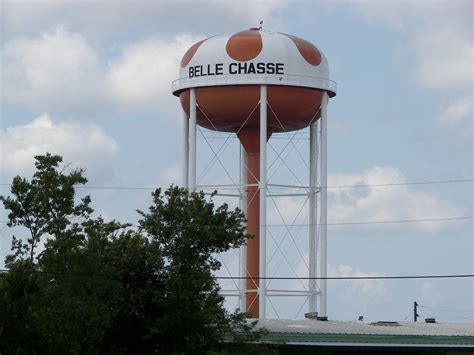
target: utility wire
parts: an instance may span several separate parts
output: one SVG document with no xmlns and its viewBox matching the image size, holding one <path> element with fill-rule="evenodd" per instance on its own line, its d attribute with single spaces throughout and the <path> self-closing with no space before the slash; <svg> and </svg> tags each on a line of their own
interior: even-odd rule
<svg viewBox="0 0 474 355">
<path fill-rule="evenodd" d="M 113 190 L 154 190 L 158 187 L 148 187 L 128 186 L 101 186 L 81 185 L 74 185 L 75 188 L 80 189 L 92 189 Z M 11 183 L 0 183 L 0 186 L 11 186 Z"/>
<path fill-rule="evenodd" d="M 385 187 L 396 186 L 419 185 L 442 184 L 474 182 L 474 179 L 455 179 L 453 180 L 438 180 L 406 182 L 395 183 L 373 184 L 367 184 L 345 185 L 329 185 L 325 187 L 320 187 L 323 188 L 331 189 L 334 188 L 349 188 L 372 187 Z M 131 186 L 104 186 L 82 185 L 75 185 L 75 188 L 82 189 L 92 189 L 115 190 L 154 190 L 158 187 Z M 0 186 L 11 186 L 11 183 L 0 183 Z"/>
<path fill-rule="evenodd" d="M 214 276 L 215 279 L 228 280 L 380 280 L 403 279 L 430 279 L 453 278 L 473 278 L 474 274 L 451 274 L 447 275 L 423 275 L 391 276 L 359 276 L 337 277 L 261 277 L 239 276 Z M 2 269 L 0 269 L 0 274 L 5 274 L 9 272 L 41 274 L 61 275 L 82 276 L 107 276 L 107 274 L 85 273 L 76 273 L 58 272 L 35 270 L 25 271 Z M 197 278 L 195 275 L 190 278 Z"/>
<path fill-rule="evenodd" d="M 474 312 L 474 309 L 465 310 L 451 309 L 446 309 L 434 307 L 419 305 L 418 306 L 418 307 L 423 308 L 440 311 L 451 312 L 460 312 L 465 313 Z"/>
<path fill-rule="evenodd" d="M 243 277 L 227 276 L 215 277 L 221 279 L 246 279 L 275 280 L 379 280 L 402 279 L 429 279 L 452 278 L 473 278 L 474 274 L 453 274 L 449 275 L 422 275 L 400 276 L 365 276 L 335 277 Z"/>
<path fill-rule="evenodd" d="M 315 226 L 327 225 L 328 226 L 338 226 L 363 225 L 390 224 L 407 223 L 428 222 L 451 221 L 461 220 L 474 219 L 474 216 L 461 216 L 459 217 L 436 218 L 428 219 L 420 219 L 398 220 L 375 221 L 353 222 L 340 222 L 321 224 L 323 223 L 316 223 Z M 211 225 L 200 225 L 196 227 L 203 228 L 226 228 L 225 226 Z M 284 224 L 266 224 L 265 227 L 289 227 L 288 225 Z M 311 224 L 308 223 L 304 224 L 291 224 L 290 227 L 298 227 L 311 226 Z M 177 227 L 187 227 L 184 225 L 174 225 Z M 8 221 L 1 220 L 0 223 L 8 223 Z"/>
<path fill-rule="evenodd" d="M 345 188 L 368 187 L 383 187 L 396 186 L 417 185 L 440 184 L 455 183 L 459 183 L 474 182 L 474 179 L 459 179 L 455 180 L 440 180 L 412 182 L 389 183 L 381 184 L 367 184 L 345 185 L 330 185 L 325 188 Z"/>
<path fill-rule="evenodd" d="M 317 225 L 340 226 L 349 225 L 361 225 L 384 224 L 391 224 L 406 223 L 429 222 L 447 221 L 458 220 L 474 219 L 474 216 L 463 216 L 459 217 L 436 218 L 430 219 L 420 219 L 398 220 L 375 221 L 353 222 L 342 222 L 328 223 L 324 224 L 320 223 L 314 224 Z M 267 224 L 266 227 L 285 227 L 288 225 L 282 224 Z M 292 224 L 291 227 L 302 226 L 310 226 L 310 224 Z"/>
</svg>

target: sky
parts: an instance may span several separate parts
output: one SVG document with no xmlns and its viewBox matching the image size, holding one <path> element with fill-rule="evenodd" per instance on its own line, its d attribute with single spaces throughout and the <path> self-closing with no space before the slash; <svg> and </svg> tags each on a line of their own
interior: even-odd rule
<svg viewBox="0 0 474 355">
<path fill-rule="evenodd" d="M 193 43 L 215 34 L 240 32 L 264 21 L 264 28 L 295 35 L 316 44 L 328 59 L 331 77 L 338 85 L 338 95 L 330 100 L 328 118 L 328 185 L 342 187 L 328 189 L 328 231 L 328 268 L 330 276 L 375 276 L 474 273 L 473 219 L 401 223 L 339 225 L 348 222 L 424 220 L 473 216 L 474 182 L 416 183 L 473 179 L 474 124 L 473 111 L 473 3 L 469 1 L 232 1 L 78 1 L 0 1 L 1 38 L 0 79 L 0 194 L 9 194 L 8 184 L 15 175 L 30 177 L 33 171 L 33 156 L 49 152 L 62 155 L 69 165 L 86 169 L 89 188 L 79 190 L 78 195 L 91 194 L 96 215 L 137 223 L 137 209 L 145 210 L 151 203 L 151 188 L 181 183 L 182 116 L 177 98 L 171 94 L 171 82 L 178 78 L 179 60 Z M 328 281 L 328 318 L 355 321 L 360 314 L 369 320 L 411 320 L 413 301 L 420 303 L 420 317 L 434 317 L 445 322 L 474 322 L 474 284 L 472 279 L 428 279 L 422 280 Z M 270 229 L 268 257 L 271 276 L 304 276 L 307 259 L 307 218 L 304 198 L 284 197 L 269 201 L 269 222 L 274 225 L 295 222 L 288 231 L 276 226 Z M 198 142 L 198 174 L 201 184 L 230 183 L 222 163 L 234 179 L 238 179 L 238 141 L 232 137 L 219 160 L 207 167 L 226 136 L 200 130 Z M 304 129 L 290 145 L 284 136 L 271 138 L 269 152 L 269 175 L 276 181 L 307 181 L 308 132 Z M 307 306 L 302 297 L 273 298 L 267 308 L 270 318 L 302 318 Z M 6 212 L 0 209 L 0 267 L 10 248 L 12 234 L 27 236 L 22 229 L 10 230 L 5 224 Z M 238 271 L 238 252 L 222 256 L 225 266 L 222 275 Z M 271 286 L 303 289 L 298 280 Z M 275 159 L 283 148 L 287 165 Z M 225 301 L 229 309 L 236 307 L 235 298 Z M 232 282 L 222 283 L 222 289 L 233 289 Z M 99 187 L 134 187 L 130 189 L 105 189 Z M 233 198 L 215 200 L 236 204 Z"/>
</svg>

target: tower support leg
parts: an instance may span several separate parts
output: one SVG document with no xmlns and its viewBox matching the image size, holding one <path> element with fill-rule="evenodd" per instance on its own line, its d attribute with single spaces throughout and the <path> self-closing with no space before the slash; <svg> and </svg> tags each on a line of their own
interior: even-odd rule
<svg viewBox="0 0 474 355">
<path fill-rule="evenodd" d="M 191 87 L 190 92 L 190 107 L 189 130 L 189 179 L 188 183 L 190 192 L 195 192 L 196 188 L 196 127 L 196 100 L 195 89 Z"/>
<path fill-rule="evenodd" d="M 321 105 L 321 116 L 320 120 L 321 124 L 321 203 L 320 226 L 320 247 L 319 245 L 320 253 L 320 278 L 321 276 L 320 285 L 321 294 L 320 301 L 320 317 L 327 317 L 327 239 L 327 115 L 328 95 L 326 91 L 323 93 Z"/>
<path fill-rule="evenodd" d="M 309 195 L 309 251 L 308 255 L 309 261 L 309 273 L 308 271 L 309 281 L 308 287 L 309 293 L 309 312 L 316 312 L 317 305 L 316 302 L 316 280 L 315 280 L 317 268 L 316 264 L 317 252 L 316 248 L 317 230 L 317 193 L 316 189 L 317 175 L 317 160 L 318 138 L 318 124 L 316 120 L 310 126 L 309 168 L 309 188 L 310 186 Z"/>
<path fill-rule="evenodd" d="M 189 169 L 189 119 L 185 111 L 183 109 L 182 112 L 183 131 L 182 146 L 182 186 L 187 189 L 189 187 L 188 183 L 189 175 L 188 177 L 189 172 L 188 167 Z"/>
<path fill-rule="evenodd" d="M 240 201 L 240 208 L 247 218 L 247 207 L 248 203 L 247 194 L 248 165 L 247 157 L 247 153 L 242 144 L 240 148 L 241 154 L 241 163 L 240 192 L 241 196 Z M 247 306 L 246 302 L 246 298 L 247 280 L 244 278 L 248 276 L 247 267 L 247 245 L 245 244 L 240 247 L 240 275 L 241 277 L 239 286 L 240 290 L 240 311 L 246 311 Z"/>
<path fill-rule="evenodd" d="M 267 85 L 261 85 L 260 88 L 260 178 L 259 182 L 260 198 L 260 206 L 259 210 L 260 218 L 260 241 L 259 274 L 260 278 L 259 289 L 259 306 L 260 312 L 259 319 L 265 319 L 266 317 L 266 255 L 266 216 L 267 208 L 266 203 L 267 187 L 266 166 L 266 162 L 267 128 Z"/>
</svg>

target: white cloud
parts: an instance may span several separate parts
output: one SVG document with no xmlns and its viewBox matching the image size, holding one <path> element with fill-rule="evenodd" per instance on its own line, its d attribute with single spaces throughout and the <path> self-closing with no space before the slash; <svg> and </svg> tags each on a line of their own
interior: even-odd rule
<svg viewBox="0 0 474 355">
<path fill-rule="evenodd" d="M 373 280 L 355 279 L 348 281 L 342 281 L 344 285 L 341 284 L 336 287 L 344 288 L 344 294 L 350 298 L 355 297 L 357 298 L 357 303 L 367 306 L 371 303 L 376 302 L 381 303 L 389 297 L 389 294 L 384 280 L 378 279 Z M 345 264 L 341 264 L 336 266 L 328 265 L 328 277 L 377 277 L 386 276 L 382 273 L 373 271 L 362 271 Z"/>
<path fill-rule="evenodd" d="M 141 112 L 148 111 L 165 113 L 165 117 L 171 116 L 171 112 L 175 112 L 178 101 L 171 93 L 171 82 L 177 79 L 180 59 L 187 49 L 200 38 L 184 34 L 168 39 L 149 39 L 133 42 L 121 48 L 117 57 L 107 58 L 80 34 L 69 32 L 61 28 L 54 31 L 42 33 L 36 37 L 17 39 L 7 42 L 3 49 L 4 52 L 2 86 L 9 89 L 2 92 L 5 102 L 17 105 L 32 107 L 38 110 L 56 113 L 60 116 L 78 112 L 82 115 L 97 111 L 98 107 L 107 106 L 120 109 L 128 108 Z"/>
<path fill-rule="evenodd" d="M 439 123 L 442 128 L 456 128 L 460 135 L 470 138 L 474 132 L 473 124 L 459 128 L 458 123 L 470 115 L 472 118 L 472 103 L 474 76 L 474 46 L 472 26 L 473 2 L 468 0 L 442 1 L 356 1 L 354 7 L 364 20 L 372 24 L 381 24 L 399 33 L 404 40 L 396 52 L 403 53 L 409 68 L 407 72 L 415 84 L 421 87 L 451 98 L 451 102 L 448 106 L 443 108 L 439 115 Z"/>
<path fill-rule="evenodd" d="M 355 9 L 362 18 L 368 23 L 374 23 L 381 22 L 388 26 L 398 30 L 402 29 L 404 26 L 404 17 L 399 13 L 401 12 L 400 3 L 388 1 L 383 2 L 383 4 L 378 4 L 368 0 L 358 1 L 354 2 Z"/>
<path fill-rule="evenodd" d="M 356 280 L 332 281 L 330 285 L 332 289 L 331 292 L 339 299 L 352 305 L 356 304 L 365 308 L 372 304 L 385 302 L 392 297 L 384 280 L 380 279 L 371 280 L 355 279 Z M 328 264 L 327 271 L 328 277 L 378 277 L 385 276 L 385 274 L 377 271 L 364 271 L 349 265 L 344 264 L 334 265 Z M 308 254 L 306 253 L 303 260 L 300 261 L 296 269 L 296 277 L 308 277 L 308 271 L 307 266 L 308 262 Z M 289 284 L 289 289 L 296 290 L 303 290 L 301 283 L 296 280 L 292 280 Z M 318 267 L 318 277 L 320 271 Z"/>
<path fill-rule="evenodd" d="M 34 169 L 34 156 L 47 153 L 58 154 L 63 156 L 65 162 L 71 162 L 75 166 L 85 168 L 93 174 L 103 172 L 104 168 L 108 166 L 108 161 L 118 149 L 116 141 L 105 133 L 101 127 L 95 124 L 71 121 L 55 123 L 47 114 L 43 114 L 27 124 L 19 126 L 14 126 L 0 131 L 0 146 L 2 150 L 0 157 L 0 165 L 4 174 L 13 175 L 19 174 L 23 175 L 32 173 Z"/>
<path fill-rule="evenodd" d="M 161 2 L 147 1 L 138 4 L 121 3 L 114 1 L 98 2 L 9 2 L 0 7 L 5 21 L 3 25 L 5 44 L 2 48 L 2 72 L 1 85 L 9 90 L 3 90 L 2 99 L 5 103 L 18 106 L 31 107 L 40 112 L 51 112 L 62 116 L 72 113 L 75 117 L 84 116 L 103 108 L 130 108 L 136 111 L 159 112 L 168 117 L 179 103 L 171 94 L 171 81 L 178 78 L 179 61 L 189 46 L 203 37 L 216 33 L 215 18 L 225 18 L 217 32 L 237 31 L 257 24 L 260 19 L 271 20 L 276 12 L 287 5 L 287 0 L 240 2 L 219 1 L 194 3 L 178 1 Z M 184 22 L 193 35 L 181 34 Z M 252 11 L 248 12 L 248 6 L 252 6 Z"/>
<path fill-rule="evenodd" d="M 413 71 L 414 78 L 418 84 L 427 88 L 444 91 L 466 89 L 472 89 L 472 85 L 474 78 L 473 62 L 474 52 L 474 47 L 471 35 L 464 33 L 460 33 L 452 28 L 445 28 L 439 29 L 438 27 L 422 32 L 415 32 L 411 42 L 411 47 L 414 53 L 416 66 Z"/>
<path fill-rule="evenodd" d="M 465 211 L 449 202 L 439 199 L 435 195 L 413 190 L 406 185 L 376 187 L 375 186 L 340 188 L 332 188 L 328 190 L 329 205 L 328 217 L 329 223 L 348 222 L 387 221 L 446 218 L 463 216 Z M 406 181 L 402 174 L 398 169 L 391 167 L 375 167 L 360 174 L 348 175 L 334 175 L 329 178 L 328 186 L 344 186 L 390 184 L 405 183 Z M 404 223 L 371 225 L 362 228 L 378 231 L 397 231 L 409 229 L 418 233 L 436 233 L 444 230 L 459 227 L 463 223 L 440 221 L 436 222 Z"/>
<path fill-rule="evenodd" d="M 447 92 L 451 90 L 472 90 L 473 71 L 472 60 L 474 52 L 474 47 L 472 39 L 472 1 L 443 1 L 439 2 L 427 1 L 378 1 L 359 1 L 354 4 L 357 12 L 369 23 L 380 23 L 406 36 L 405 46 L 412 76 L 416 83 L 424 87 Z"/>
<path fill-rule="evenodd" d="M 472 105 L 473 107 L 472 98 L 466 96 L 462 97 L 446 106 L 441 114 L 440 118 L 440 122 L 441 126 L 445 127 L 449 127 L 453 126 L 457 124 L 465 119 L 471 118 L 472 122 L 472 117 L 473 112 Z"/>
<path fill-rule="evenodd" d="M 3 71 L 2 86 L 9 89 L 2 92 L 7 102 L 22 105 L 26 104 L 43 109 L 50 107 L 63 107 L 91 105 L 91 101 L 97 100 L 98 88 L 101 74 L 100 59 L 95 49 L 79 34 L 69 32 L 60 28 L 54 31 L 41 33 L 38 37 L 16 39 L 6 43 L 3 49 Z"/>
<path fill-rule="evenodd" d="M 296 225 L 308 223 L 308 203 L 305 198 L 299 198 L 287 196 L 282 197 L 274 197 L 268 199 L 267 204 L 269 208 L 268 217 L 269 224 L 275 224 L 279 225 L 285 222 L 287 225 L 294 224 Z"/>
<path fill-rule="evenodd" d="M 5 38 L 21 35 L 31 35 L 59 25 L 63 25 L 72 30 L 103 39 L 121 38 L 125 35 L 149 36 L 158 33 L 167 35 L 181 31 L 185 27 L 201 33 L 210 33 L 232 31 L 257 25 L 260 19 L 270 24 L 277 22 L 278 11 L 288 5 L 288 0 L 242 0 L 238 1 L 216 0 L 191 2 L 187 1 L 161 1 L 147 0 L 137 3 L 112 0 L 102 1 L 55 1 L 15 1 L 5 2 L 0 9 L 5 12 L 3 26 Z M 225 19 L 220 22 L 215 19 Z"/>
<path fill-rule="evenodd" d="M 271 22 L 273 21 L 274 13 L 288 6 L 290 2 L 287 0 L 248 0 L 238 1 L 218 0 L 216 3 L 220 6 L 224 14 L 227 13 L 235 19 L 244 20 L 248 26 L 256 27 L 260 21 L 265 20 L 264 27 L 267 20 Z"/>
<path fill-rule="evenodd" d="M 465 209 L 456 206 L 450 202 L 439 198 L 433 194 L 418 191 L 406 185 L 357 187 L 357 185 L 403 184 L 407 181 L 399 169 L 387 165 L 370 169 L 357 174 L 336 174 L 328 177 L 328 186 L 344 186 L 339 188 L 328 188 L 328 224 L 346 223 L 398 221 L 445 218 L 465 216 Z M 428 222 L 368 224 L 344 226 L 330 225 L 330 231 L 347 231 L 350 227 L 352 232 L 359 231 L 378 233 L 382 232 L 409 231 L 425 234 L 433 234 L 462 227 L 462 221 L 432 221 Z M 308 203 L 303 207 L 305 199 L 293 197 L 275 198 L 278 211 L 273 202 L 269 202 L 268 220 L 270 224 L 283 224 L 282 216 L 286 224 L 290 225 L 294 220 L 296 225 L 308 223 Z"/>
<path fill-rule="evenodd" d="M 134 43 L 124 48 L 120 56 L 110 63 L 106 79 L 107 86 L 117 103 L 135 106 L 144 105 L 162 105 L 163 103 L 177 100 L 171 94 L 171 82 L 179 77 L 179 65 L 181 58 L 188 48 L 200 38 L 187 35 L 178 35 L 173 40 L 157 39 L 150 39 Z"/>
</svg>

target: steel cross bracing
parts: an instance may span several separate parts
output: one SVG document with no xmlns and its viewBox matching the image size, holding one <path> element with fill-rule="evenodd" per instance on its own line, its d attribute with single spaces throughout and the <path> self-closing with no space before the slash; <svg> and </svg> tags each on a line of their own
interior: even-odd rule
<svg viewBox="0 0 474 355">
<path fill-rule="evenodd" d="M 266 214 L 271 222 L 275 217 L 282 221 L 283 232 L 274 231 L 275 223 L 264 223 L 269 244 L 269 258 L 265 258 L 265 267 L 267 271 L 264 276 L 281 276 L 285 271 L 296 277 L 307 276 L 312 277 L 317 276 L 316 260 L 319 248 L 319 238 L 321 230 L 319 211 L 321 187 L 320 176 L 322 130 L 320 117 L 321 111 L 316 112 L 310 123 L 309 134 L 309 164 L 301 150 L 301 144 L 308 143 L 306 139 L 302 140 L 298 137 L 307 134 L 300 131 L 287 132 L 272 108 L 271 103 L 267 101 L 267 110 L 273 114 L 282 129 L 283 133 L 273 135 L 268 142 L 270 162 L 267 166 L 266 193 L 261 193 L 261 198 L 268 198 L 272 203 L 272 211 Z M 252 186 L 260 185 L 261 181 L 256 184 L 247 184 L 248 169 L 245 151 L 239 143 L 239 150 L 235 150 L 235 143 L 238 139 L 236 133 L 220 132 L 196 101 L 196 110 L 200 111 L 214 129 L 210 136 L 209 130 L 195 126 L 201 140 L 210 152 L 208 161 L 200 172 L 194 188 L 209 194 L 215 193 L 216 198 L 222 198 L 231 205 L 239 206 L 244 213 L 251 202 L 246 200 L 246 190 Z M 279 309 L 279 303 L 275 304 L 271 298 L 305 298 L 295 314 L 285 317 L 299 317 L 305 305 L 309 311 L 320 311 L 316 306 L 316 299 L 321 293 L 320 285 L 314 280 L 300 280 L 285 283 L 278 280 L 265 280 L 265 297 L 275 318 L 279 318 L 282 313 Z M 246 268 L 246 247 L 239 248 L 238 254 L 230 252 L 217 256 L 222 265 L 219 275 L 224 274 L 233 277 L 250 276 Z M 249 292 L 261 292 L 246 288 L 246 283 L 244 279 L 221 284 L 223 295 L 238 300 L 238 307 L 234 300 L 234 307 L 246 310 L 245 295 Z M 192 141 L 191 135 L 192 123 L 185 114 L 184 126 L 186 142 L 183 144 L 185 165 L 189 165 Z M 204 179 L 209 176 L 216 164 L 230 182 L 226 184 L 204 183 Z M 285 207 L 278 203 L 280 199 L 303 200 L 290 218 L 285 217 Z M 304 177 L 292 168 L 296 160 L 301 162 L 301 167 L 310 170 L 309 183 L 303 183 Z M 261 103 L 257 103 L 238 130 L 242 130 Z M 272 180 L 286 176 L 294 179 L 296 183 L 277 182 Z M 183 170 L 185 186 L 189 186 L 188 167 Z M 230 163 L 239 167 L 238 175 L 226 165 Z M 223 142 L 216 145 L 212 138 L 222 137 Z M 303 232 L 309 236 L 309 243 L 305 245 Z M 239 163 L 227 159 L 229 155 L 239 159 Z M 295 266 L 295 257 L 299 262 Z M 309 228 L 304 232 L 304 225 Z M 297 222 L 302 219 L 305 223 Z"/>
<path fill-rule="evenodd" d="M 303 292 L 296 290 L 268 290 L 268 297 L 279 297 L 284 296 L 288 297 L 293 296 L 305 296 L 307 293 L 306 288 Z M 226 290 L 222 293 L 228 296 L 238 296 L 247 290 L 242 290 L 242 286 L 239 290 Z M 287 262 L 291 269 L 291 266 L 284 252 L 282 252 L 278 244 L 277 248 L 268 262 L 275 256 L 276 250 L 280 252 L 283 258 L 280 262 L 278 268 L 282 265 L 283 260 Z M 228 187 L 237 188 L 237 186 L 241 192 L 247 187 L 244 183 L 239 185 L 235 184 L 221 186 L 217 186 L 221 188 L 230 188 Z M 212 150 L 216 156 L 214 156 L 214 163 L 219 160 L 221 165 L 223 165 L 218 152 L 222 152 L 226 149 L 222 147 L 218 150 L 212 149 Z M 298 189 L 303 188 L 307 189 L 308 187 L 298 185 L 278 185 L 279 190 L 283 187 L 287 188 L 290 187 Z M 275 162 L 281 159 L 282 152 L 276 152 L 277 156 L 274 161 Z M 223 267 L 231 274 L 224 259 L 220 259 L 223 263 Z M 293 237 L 292 240 L 302 258 L 302 252 L 298 247 Z M 278 317 L 278 312 L 272 302 L 270 305 Z M 307 199 L 300 210 L 301 211 L 304 209 Z M 290 229 L 288 228 L 286 233 L 291 235 Z M 278 212 L 279 213 L 278 205 L 274 202 Z M 281 238 L 280 245 L 285 239 L 286 238 Z M 206 144 L 210 145 L 210 141 L 206 140 Z M 284 196 L 290 196 L 294 194 L 289 193 Z M 289 227 L 296 222 L 296 217 L 293 222 Z M 237 196 L 245 196 L 241 193 L 240 195 L 234 195 Z M 213 185 L 203 186 L 204 187 L 210 187 Z M 283 219 L 285 226 L 287 222 Z M 294 274 L 297 275 L 296 271 L 293 270 Z M 229 137 L 225 138 L 228 142 Z M 297 194 L 300 195 L 308 195 L 306 194 Z M 244 164 L 242 168 L 246 168 Z M 226 173 L 230 175 L 227 170 Z M 219 192 L 218 195 L 222 195 Z"/>
</svg>

